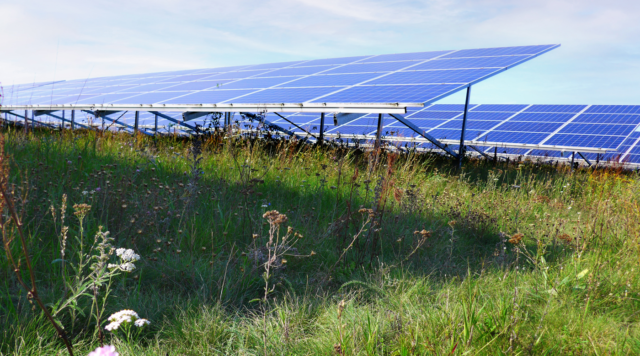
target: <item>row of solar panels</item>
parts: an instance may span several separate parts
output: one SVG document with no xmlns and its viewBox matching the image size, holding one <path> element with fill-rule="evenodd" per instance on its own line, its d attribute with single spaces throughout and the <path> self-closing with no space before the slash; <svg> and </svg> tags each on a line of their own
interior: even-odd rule
<svg viewBox="0 0 640 356">
<path fill-rule="evenodd" d="M 243 66 L 97 78 L 50 83 L 9 86 L 4 88 L 3 106 L 46 105 L 107 105 L 154 104 L 188 105 L 199 104 L 356 103 L 407 103 L 416 105 L 431 102 L 553 49 L 559 45 L 541 45 L 515 47 L 365 56 Z"/>
<path fill-rule="evenodd" d="M 499 153 L 530 156 L 555 157 L 566 156 L 567 147 L 577 147 L 587 158 L 640 164 L 640 106 L 604 105 L 497 105 L 484 104 L 469 106 L 466 130 L 466 144 L 475 146 L 482 151 L 493 154 L 495 147 L 499 147 Z M 456 149 L 460 138 L 464 105 L 446 104 L 434 104 L 424 108 L 410 111 L 405 117 L 425 132 Z M 368 114 L 342 125 L 335 126 L 332 115 L 326 115 L 324 126 L 324 136 L 328 138 L 362 142 L 372 141 L 377 134 L 378 114 Z M 320 114 L 297 113 L 289 114 L 268 113 L 265 117 L 266 121 L 301 136 L 317 137 L 320 130 Z M 384 140 L 399 146 L 408 146 L 423 149 L 434 149 L 433 145 L 397 120 L 387 115 L 383 115 L 381 136 Z M 184 132 L 185 126 L 218 127 L 224 125 L 223 119 L 214 120 L 209 116 L 183 122 L 181 113 L 163 111 L 157 122 L 161 132 Z M 110 125 L 113 120 L 130 128 L 134 125 L 134 112 L 110 114 L 105 124 Z M 156 124 L 156 115 L 140 111 L 139 126 L 152 131 Z M 243 120 L 242 116 L 235 115 L 233 121 L 242 130 L 254 130 L 262 126 L 258 122 Z M 93 115 L 77 113 L 76 122 L 88 124 Z M 598 154 L 594 152 L 605 148 L 608 153 Z M 46 116 L 40 116 L 37 120 L 46 121 Z M 55 123 L 60 121 L 49 117 L 50 122 Z M 93 124 L 101 121 L 94 118 Z"/>
</svg>

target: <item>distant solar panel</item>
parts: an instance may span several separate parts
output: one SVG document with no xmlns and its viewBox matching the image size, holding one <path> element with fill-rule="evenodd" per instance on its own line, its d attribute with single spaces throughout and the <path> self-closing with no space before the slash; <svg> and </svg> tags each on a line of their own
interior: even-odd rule
<svg viewBox="0 0 640 356">
<path fill-rule="evenodd" d="M 379 55 L 302 61 L 133 75 L 75 80 L 36 86 L 11 86 L 4 89 L 3 109 L 19 110 L 28 109 L 46 110 L 77 109 L 102 110 L 138 110 L 142 108 L 166 111 L 245 111 L 316 112 L 405 113 L 407 107 L 421 107 L 553 49 L 560 45 L 529 46 Z"/>
</svg>

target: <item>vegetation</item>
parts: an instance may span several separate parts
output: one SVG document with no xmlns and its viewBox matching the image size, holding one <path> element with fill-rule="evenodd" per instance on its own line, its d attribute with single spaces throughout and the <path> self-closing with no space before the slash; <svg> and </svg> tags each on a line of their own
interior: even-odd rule
<svg viewBox="0 0 640 356">
<path fill-rule="evenodd" d="M 470 159 L 459 172 L 445 158 L 428 154 L 366 152 L 331 146 L 316 147 L 294 142 L 213 135 L 198 139 L 133 137 L 124 134 L 75 131 L 23 133 L 10 128 L 3 131 L 5 152 L 2 179 L 23 231 L 27 261 L 9 205 L 3 202 L 3 250 L 0 261 L 0 355 L 61 355 L 68 352 L 52 324 L 38 307 L 38 298 L 64 332 L 76 355 L 85 355 L 101 344 L 113 344 L 121 355 L 201 355 L 220 354 L 301 355 L 626 354 L 640 354 L 640 270 L 640 176 L 617 168 L 596 169 L 551 166 L 533 162 L 494 163 Z M 129 308 L 151 323 L 145 327 L 116 330 L 107 315 Z M 28 294 L 30 277 L 27 262 L 31 264 L 38 295 Z"/>
</svg>

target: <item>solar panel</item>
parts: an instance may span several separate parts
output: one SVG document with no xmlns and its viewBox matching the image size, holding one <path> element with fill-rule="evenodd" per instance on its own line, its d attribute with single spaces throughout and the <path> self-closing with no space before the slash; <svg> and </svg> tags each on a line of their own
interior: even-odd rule
<svg viewBox="0 0 640 356">
<path fill-rule="evenodd" d="M 66 81 L 64 85 L 14 86 L 5 89 L 3 109 L 86 109 L 133 110 L 143 105 L 157 110 L 170 111 L 262 111 L 362 112 L 405 113 L 408 107 L 421 107 L 553 49 L 559 45 L 544 45 L 481 49 L 440 51 L 352 57 L 264 64 L 234 67 L 191 70 Z"/>
</svg>

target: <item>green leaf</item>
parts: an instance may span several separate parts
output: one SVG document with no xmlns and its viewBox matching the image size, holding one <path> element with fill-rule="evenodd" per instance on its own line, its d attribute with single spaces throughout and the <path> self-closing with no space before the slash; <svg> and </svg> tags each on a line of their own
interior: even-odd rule
<svg viewBox="0 0 640 356">
<path fill-rule="evenodd" d="M 576 277 L 577 279 L 581 279 L 584 278 L 587 274 L 589 270 L 587 269 L 585 269 L 579 273 Z"/>
<path fill-rule="evenodd" d="M 66 262 L 65 260 L 61 259 L 56 259 L 54 260 L 50 263 L 54 264 L 62 262 Z"/>
</svg>

